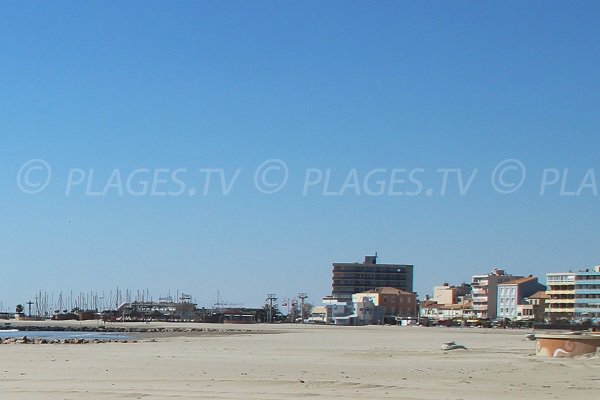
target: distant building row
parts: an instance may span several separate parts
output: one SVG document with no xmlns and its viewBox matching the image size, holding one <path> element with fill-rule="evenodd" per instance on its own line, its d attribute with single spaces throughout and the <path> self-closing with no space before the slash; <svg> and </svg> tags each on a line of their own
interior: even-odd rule
<svg viewBox="0 0 600 400">
<path fill-rule="evenodd" d="M 433 297 L 422 302 L 420 306 L 420 317 L 436 320 L 467 319 L 479 320 L 484 319 L 507 319 L 514 320 L 544 318 L 543 301 L 540 305 L 540 298 L 545 297 L 544 292 L 546 287 L 538 282 L 538 278 L 531 276 L 524 277 L 511 275 L 500 269 L 494 269 L 487 274 L 473 276 L 470 284 L 463 284 L 459 287 L 446 285 L 435 287 Z"/>
<path fill-rule="evenodd" d="M 600 322 L 600 266 L 577 272 L 548 273 L 546 279 L 547 287 L 539 282 L 537 277 L 507 274 L 504 270 L 495 268 L 489 273 L 472 276 L 471 282 L 457 286 L 445 285 L 434 287 L 433 296 L 419 303 L 413 288 L 413 264 L 378 264 L 376 255 L 364 257 L 364 262 L 344 263 L 332 263 L 332 294 L 324 298 L 322 306 L 314 308 L 311 315 L 315 322 L 349 324 L 393 323 L 421 318 L 437 321 L 458 319 L 477 323 L 483 320 L 553 322 L 562 320 L 573 322 L 589 320 L 595 323 Z"/>
<path fill-rule="evenodd" d="M 420 304 L 419 317 L 437 320 L 466 319 L 483 319 L 500 320 L 509 319 L 513 321 L 525 320 L 553 322 L 563 321 L 580 322 L 586 320 L 600 323 L 600 265 L 590 269 L 574 272 L 548 273 L 546 277 L 547 287 L 538 283 L 538 278 L 531 276 L 526 277 L 509 275 L 502 270 L 494 269 L 491 273 L 473 276 L 470 285 L 464 284 L 458 287 L 447 285 L 435 287 L 432 299 L 428 298 Z"/>
</svg>

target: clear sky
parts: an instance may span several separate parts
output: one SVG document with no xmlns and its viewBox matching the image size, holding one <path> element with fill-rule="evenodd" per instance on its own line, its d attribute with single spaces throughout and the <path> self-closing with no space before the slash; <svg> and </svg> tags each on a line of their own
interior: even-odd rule
<svg viewBox="0 0 600 400">
<path fill-rule="evenodd" d="M 2 1 L 0 5 L 0 220 L 0 263 L 4 277 L 0 297 L 5 309 L 28 300 L 39 290 L 107 291 L 115 288 L 148 289 L 157 296 L 177 289 L 192 293 L 200 305 L 211 305 L 219 289 L 222 299 L 251 306 L 262 304 L 268 292 L 283 298 L 307 291 L 313 303 L 331 291 L 331 262 L 353 262 L 377 251 L 381 262 L 415 264 L 415 288 L 421 296 L 441 282 L 460 283 L 497 265 L 514 274 L 538 274 L 599 265 L 600 201 L 594 184 L 600 181 L 600 44 L 600 7 L 597 2 L 334 2 L 237 2 L 166 1 L 25 3 Z M 263 162 L 274 159 L 286 164 L 289 178 L 277 193 L 263 193 L 253 179 L 275 189 L 284 169 L 255 173 Z M 477 170 L 466 193 L 460 195 L 456 172 L 449 173 L 445 193 L 442 189 L 442 169 L 460 169 L 464 182 Z M 526 168 L 526 178 L 518 188 L 520 170 L 493 173 L 497 165 L 512 158 Z M 28 162 L 40 158 L 52 170 L 46 187 L 46 171 L 35 169 L 27 175 Z M 495 190 L 491 176 L 515 191 L 507 194 Z M 227 194 L 220 187 L 220 172 L 228 184 L 239 170 Z M 545 168 L 547 182 L 560 181 L 541 190 Z M 379 180 L 387 184 L 385 194 L 376 191 Z M 406 178 L 412 170 L 422 188 Z M 205 169 L 217 170 L 208 184 Z M 144 190 L 144 179 L 156 188 Z"/>
</svg>

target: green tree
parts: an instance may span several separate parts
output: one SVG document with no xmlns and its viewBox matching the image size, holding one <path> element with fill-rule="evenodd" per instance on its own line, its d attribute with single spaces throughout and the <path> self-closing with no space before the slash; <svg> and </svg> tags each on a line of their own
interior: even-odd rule
<svg viewBox="0 0 600 400">
<path fill-rule="evenodd" d="M 15 309 L 17 314 L 21 314 L 22 313 L 24 308 L 23 305 L 19 304 L 18 304 Z"/>
</svg>

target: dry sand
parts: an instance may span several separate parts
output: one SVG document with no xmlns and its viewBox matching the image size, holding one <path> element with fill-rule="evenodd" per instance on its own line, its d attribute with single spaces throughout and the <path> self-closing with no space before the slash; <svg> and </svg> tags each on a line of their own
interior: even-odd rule
<svg viewBox="0 0 600 400">
<path fill-rule="evenodd" d="M 212 335 L 157 337 L 155 342 L 143 340 L 139 343 L 70 345 L 0 345 L 0 399 L 168 399 L 172 398 L 195 399 L 335 399 L 547 399 L 597 399 L 600 387 L 600 358 L 551 359 L 534 356 L 534 342 L 525 340 L 526 331 L 378 326 L 358 327 L 314 326 L 242 326 L 204 325 L 210 327 L 251 329 L 257 333 L 238 335 Z M 454 340 L 469 349 L 441 352 L 441 343 Z M 276 334 L 261 334 L 265 330 L 282 333 Z"/>
</svg>

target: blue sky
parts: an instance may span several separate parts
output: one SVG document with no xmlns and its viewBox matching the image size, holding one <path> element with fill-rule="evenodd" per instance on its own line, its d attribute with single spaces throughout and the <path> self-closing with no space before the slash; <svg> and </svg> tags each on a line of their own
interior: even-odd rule
<svg viewBox="0 0 600 400">
<path fill-rule="evenodd" d="M 227 301 L 259 306 L 269 292 L 288 298 L 303 290 L 314 303 L 330 292 L 330 263 L 358 260 L 378 250 L 381 262 L 415 264 L 415 289 L 422 295 L 443 281 L 459 283 L 497 266 L 516 274 L 533 274 L 587 267 L 600 263 L 598 245 L 600 200 L 590 188 L 575 196 L 560 196 L 560 185 L 551 186 L 540 196 L 543 169 L 568 169 L 567 189 L 577 190 L 588 169 L 599 170 L 600 83 L 599 6 L 593 2 L 556 3 L 538 2 L 376 2 L 64 2 L 20 4 L 2 1 L 0 17 L 0 182 L 4 189 L 0 195 L 0 261 L 6 279 L 0 297 L 6 309 L 32 298 L 36 291 L 148 289 L 156 295 L 178 290 L 190 291 L 201 305 L 212 304 L 218 288 Z M 308 168 L 331 171 L 331 191 L 337 192 L 352 169 L 362 179 L 372 169 L 422 169 L 423 189 L 432 188 L 431 196 L 373 196 L 351 190 L 337 196 L 323 196 L 323 185 L 316 185 L 302 195 Z M 101 191 L 115 169 L 125 178 L 138 169 L 184 169 L 184 196 L 120 195 L 114 187 L 104 195 L 89 196 L 83 183 L 65 195 L 70 170 L 83 170 L 91 186 Z M 507 159 L 518 159 L 528 171 L 523 186 L 511 194 L 497 194 L 489 180 L 496 165 Z M 270 158 L 284 161 L 290 177 L 281 191 L 270 195 L 259 192 L 252 182 L 257 167 Z M 22 193 L 17 183 L 19 169 L 31 159 L 43 159 L 53 170 L 48 186 L 38 194 Z M 204 183 L 200 168 L 221 169 L 229 180 L 240 169 L 239 176 L 228 196 L 212 185 L 208 195 L 187 195 L 192 188 L 200 193 Z M 460 168 L 465 176 L 478 169 L 468 194 L 460 196 L 454 183 L 441 195 L 439 168 Z"/>
</svg>

